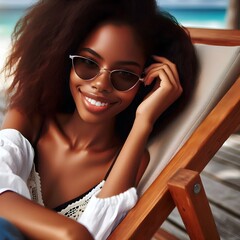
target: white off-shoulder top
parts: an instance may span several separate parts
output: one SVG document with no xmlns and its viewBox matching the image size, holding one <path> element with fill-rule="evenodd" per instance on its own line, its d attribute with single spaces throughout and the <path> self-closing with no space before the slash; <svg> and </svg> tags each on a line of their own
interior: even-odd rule
<svg viewBox="0 0 240 240">
<path fill-rule="evenodd" d="M 18 131 L 14 129 L 5 129 L 0 131 L 0 194 L 6 191 L 13 191 L 44 206 L 41 191 L 41 185 L 40 178 L 34 167 L 34 149 L 28 140 Z M 94 238 L 98 240 L 102 240 L 107 238 L 111 232 L 117 225 L 131 208 L 136 204 L 138 198 L 136 188 L 131 188 L 121 194 L 107 198 L 97 198 L 97 195 L 103 186 L 105 181 L 103 180 L 82 198 L 62 209 L 60 213 L 72 218 L 76 220 L 87 228 Z"/>
</svg>

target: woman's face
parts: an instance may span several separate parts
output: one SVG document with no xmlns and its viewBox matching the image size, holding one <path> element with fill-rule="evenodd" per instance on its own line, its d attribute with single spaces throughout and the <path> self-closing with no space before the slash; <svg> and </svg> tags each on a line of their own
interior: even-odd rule
<svg viewBox="0 0 240 240">
<path fill-rule="evenodd" d="M 88 36 L 84 43 L 81 46 L 77 55 L 90 59 L 97 63 L 101 69 L 106 69 L 108 70 L 103 70 L 94 78 L 88 81 L 84 80 L 78 76 L 72 67 L 70 75 L 70 88 L 79 116 L 85 121 L 94 123 L 111 120 L 118 114 L 128 107 L 137 93 L 139 87 L 139 83 L 134 87 L 128 91 L 120 91 L 114 88 L 110 79 L 110 71 L 119 69 L 128 71 L 140 76 L 142 74 L 145 58 L 141 47 L 131 27 L 127 25 L 120 25 L 108 23 L 100 26 Z M 86 71 L 90 71 L 88 66 Z"/>
</svg>

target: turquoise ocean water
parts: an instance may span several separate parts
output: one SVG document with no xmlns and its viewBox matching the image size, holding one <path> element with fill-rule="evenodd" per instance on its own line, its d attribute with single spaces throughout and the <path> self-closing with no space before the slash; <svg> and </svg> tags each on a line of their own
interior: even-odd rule
<svg viewBox="0 0 240 240">
<path fill-rule="evenodd" d="M 23 9 L 0 9 L 0 36 L 3 37 L 9 37 L 11 34 L 13 30 L 16 23 L 23 14 L 24 14 L 25 10 Z"/>
<path fill-rule="evenodd" d="M 190 27 L 214 28 L 218 28 L 223 29 L 221 28 L 226 28 L 226 9 L 219 8 L 207 9 L 202 8 L 198 9 L 198 8 L 191 9 L 187 8 L 173 9 L 167 9 L 167 8 L 163 10 L 165 10 L 172 14 L 177 20 L 180 23 L 185 26 Z"/>
</svg>

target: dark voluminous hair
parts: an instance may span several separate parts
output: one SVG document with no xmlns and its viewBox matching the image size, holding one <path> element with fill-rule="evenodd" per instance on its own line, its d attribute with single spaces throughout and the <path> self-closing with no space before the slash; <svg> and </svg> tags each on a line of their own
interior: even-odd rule
<svg viewBox="0 0 240 240">
<path fill-rule="evenodd" d="M 160 121 L 165 122 L 165 124 L 177 114 L 189 99 L 194 83 L 197 67 L 197 62 L 193 46 L 186 30 L 178 24 L 176 20 L 170 15 L 160 11 L 156 4 L 155 0 L 123 0 L 119 1 L 113 0 L 41 0 L 30 8 L 29 8 L 25 16 L 20 19 L 17 24 L 12 35 L 12 50 L 5 67 L 6 72 L 9 76 L 13 76 L 13 81 L 9 89 L 10 97 L 10 108 L 16 107 L 30 116 L 37 113 L 43 116 L 47 116 L 58 113 L 71 113 L 76 108 L 69 89 L 69 78 L 71 67 L 71 62 L 68 56 L 76 53 L 79 47 L 90 33 L 100 24 L 107 21 L 118 22 L 130 25 L 135 31 L 138 38 L 141 42 L 144 52 L 148 59 L 146 66 L 152 63 L 152 55 L 164 56 L 176 64 L 180 76 L 180 80 L 184 91 L 182 95 L 159 119 L 156 123 L 156 127 L 164 125 Z M 131 105 L 124 111 L 117 116 L 117 130 L 120 136 L 125 139 L 129 132 L 135 117 L 135 112 L 137 107 L 147 93 L 151 90 L 151 86 L 146 88 L 141 86 L 139 92 Z"/>
</svg>

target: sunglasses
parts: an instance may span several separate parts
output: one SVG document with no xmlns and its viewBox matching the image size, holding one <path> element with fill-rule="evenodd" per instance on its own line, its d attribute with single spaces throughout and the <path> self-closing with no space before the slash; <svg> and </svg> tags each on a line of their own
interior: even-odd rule
<svg viewBox="0 0 240 240">
<path fill-rule="evenodd" d="M 109 78 L 113 87 L 117 90 L 120 91 L 128 91 L 132 89 L 136 86 L 139 81 L 143 81 L 145 80 L 138 75 L 129 71 L 119 69 L 110 71 L 110 70 L 104 68 L 100 68 L 100 66 L 94 61 L 88 58 L 82 56 L 74 55 L 69 55 L 70 59 L 72 59 L 72 65 L 75 72 L 77 76 L 83 80 L 85 80 L 89 81 L 94 79 L 98 76 L 104 71 L 110 72 L 109 73 Z"/>
</svg>

